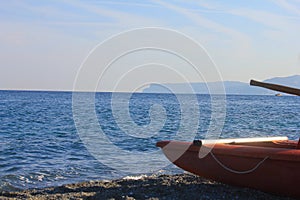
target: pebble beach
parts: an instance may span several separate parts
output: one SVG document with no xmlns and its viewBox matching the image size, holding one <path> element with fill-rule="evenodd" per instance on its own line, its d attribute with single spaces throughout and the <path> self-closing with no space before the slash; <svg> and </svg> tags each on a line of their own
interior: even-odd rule
<svg viewBox="0 0 300 200">
<path fill-rule="evenodd" d="M 156 200 L 163 199 L 202 199 L 206 200 L 211 199 L 217 200 L 218 199 L 261 199 L 284 200 L 290 200 L 293 198 L 278 196 L 247 188 L 236 187 L 201 178 L 202 177 L 184 173 L 185 174 L 169 175 L 135 176 L 125 177 L 121 179 L 111 180 L 92 181 L 73 184 L 68 184 L 56 187 L 52 187 L 40 189 L 32 189 L 13 192 L 0 192 L 0 199 L 39 199 L 98 199 L 125 199 L 129 200 L 140 199 Z"/>
</svg>

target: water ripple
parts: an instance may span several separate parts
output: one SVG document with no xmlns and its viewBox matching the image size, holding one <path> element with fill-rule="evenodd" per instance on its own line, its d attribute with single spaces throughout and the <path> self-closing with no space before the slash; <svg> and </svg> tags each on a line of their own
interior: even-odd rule
<svg viewBox="0 0 300 200">
<path fill-rule="evenodd" d="M 125 175 L 95 160 L 86 149 L 77 134 L 72 115 L 72 93 L 64 92 L 34 92 L 0 91 L 0 190 L 14 190 L 27 188 L 52 186 L 93 179 L 110 179 Z M 226 138 L 230 137 L 275 136 L 286 135 L 296 140 L 299 136 L 299 122 L 300 108 L 299 97 L 285 96 L 281 97 L 265 96 L 227 96 L 227 112 L 225 124 L 221 137 Z M 157 151 L 155 144 L 157 140 L 171 139 L 176 135 L 181 119 L 179 103 L 175 96 L 170 94 L 133 94 L 129 105 L 131 119 L 139 126 L 144 126 L 150 124 L 149 110 L 152 105 L 159 104 L 163 106 L 166 112 L 167 118 L 162 129 L 157 133 L 148 138 L 134 138 L 121 131 L 113 118 L 110 100 L 111 93 L 97 93 L 96 98 L 96 111 L 101 127 L 114 144 L 123 149 L 134 152 L 150 152 Z M 211 107 L 209 95 L 198 95 L 200 114 L 197 138 L 204 138 L 210 122 Z M 179 169 L 171 165 L 162 170 L 166 173 L 176 173 Z M 162 154 L 159 159 L 150 161 L 144 165 L 154 165 L 164 159 Z M 119 106 L 121 110 L 123 105 L 120 100 Z M 111 162 L 116 162 L 116 158 L 111 158 Z M 190 99 L 189 94 L 184 97 Z M 109 154 L 109 147 L 106 152 Z"/>
</svg>

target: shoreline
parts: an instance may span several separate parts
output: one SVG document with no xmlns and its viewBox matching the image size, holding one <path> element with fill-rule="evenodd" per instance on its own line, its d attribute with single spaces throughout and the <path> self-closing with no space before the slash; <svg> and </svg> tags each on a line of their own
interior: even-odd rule
<svg viewBox="0 0 300 200">
<path fill-rule="evenodd" d="M 50 187 L 39 189 L 31 189 L 14 192 L 0 192 L 0 199 L 80 199 L 128 199 L 126 200 L 143 199 L 155 200 L 162 199 L 250 199 L 263 199 L 286 200 L 290 200 L 294 198 L 277 196 L 252 189 L 232 186 L 205 179 L 188 173 L 172 175 L 161 175 L 125 177 L 121 179 L 109 180 L 91 181 L 64 185 L 56 187 Z"/>
</svg>

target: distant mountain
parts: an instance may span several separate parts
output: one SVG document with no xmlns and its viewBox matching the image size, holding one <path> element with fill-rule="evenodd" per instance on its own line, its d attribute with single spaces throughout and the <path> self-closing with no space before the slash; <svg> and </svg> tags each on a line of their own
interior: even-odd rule
<svg viewBox="0 0 300 200">
<path fill-rule="evenodd" d="M 300 88 L 300 75 L 292 75 L 294 76 L 282 77 L 277 77 L 269 79 L 266 79 L 265 82 L 277 84 L 283 85 L 291 87 Z"/>
<path fill-rule="evenodd" d="M 187 84 L 188 83 L 169 83 L 161 85 L 159 84 L 152 84 L 147 88 L 142 91 L 145 93 L 191 93 L 192 89 L 195 93 L 202 94 L 207 94 L 211 93 L 218 94 L 222 93 L 223 84 L 226 94 L 245 95 L 273 95 L 277 92 L 266 89 L 249 85 L 249 83 L 240 82 L 236 81 L 225 81 L 223 82 L 213 82 L 203 83 L 203 82 Z M 282 77 L 278 77 L 265 80 L 263 81 L 265 82 L 278 84 L 293 87 L 300 88 L 300 75 L 293 75 L 295 76 Z M 208 92 L 210 88 L 211 92 Z"/>
</svg>

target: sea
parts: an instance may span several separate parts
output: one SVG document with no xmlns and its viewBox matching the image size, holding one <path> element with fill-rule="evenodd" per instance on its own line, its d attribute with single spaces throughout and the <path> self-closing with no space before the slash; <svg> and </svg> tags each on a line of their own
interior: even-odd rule
<svg viewBox="0 0 300 200">
<path fill-rule="evenodd" d="M 75 97 L 82 96 L 79 102 L 74 97 L 74 93 L 70 92 L 24 91 L 0 91 L 0 191 L 13 191 L 32 188 L 40 188 L 93 180 L 110 180 L 130 176 L 183 173 L 183 171 L 176 167 L 165 158 L 160 149 L 155 146 L 157 141 L 177 139 L 187 141 L 195 139 L 250 137 L 287 136 L 293 140 L 298 139 L 300 135 L 300 97 L 295 96 L 233 95 L 228 95 L 220 97 L 201 94 L 189 94 L 111 93 L 76 93 Z M 89 109 L 79 108 L 92 105 Z"/>
</svg>

